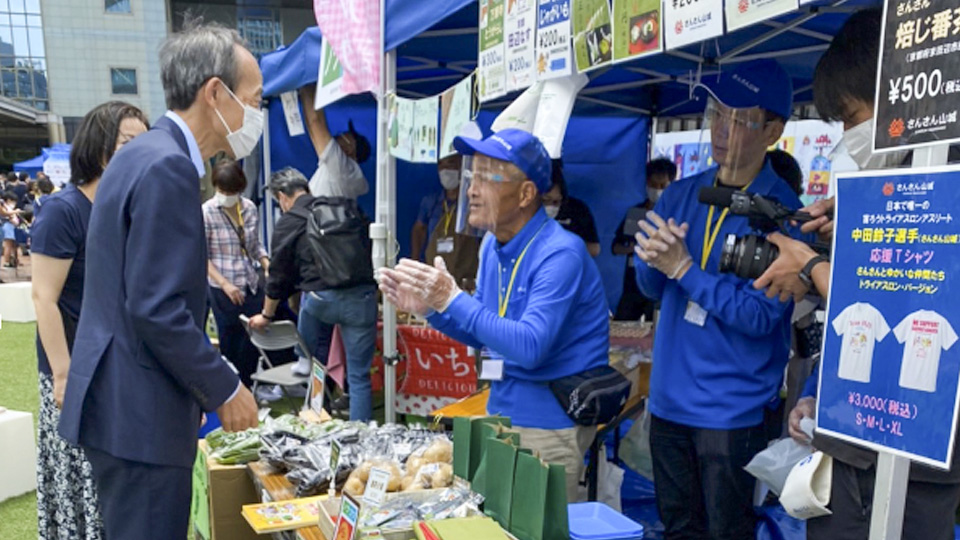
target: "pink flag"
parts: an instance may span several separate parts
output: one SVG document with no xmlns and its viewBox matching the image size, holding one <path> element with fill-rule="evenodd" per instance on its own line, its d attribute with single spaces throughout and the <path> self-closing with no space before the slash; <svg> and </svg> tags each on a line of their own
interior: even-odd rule
<svg viewBox="0 0 960 540">
<path fill-rule="evenodd" d="M 383 53 L 380 49 L 379 35 L 381 28 L 380 23 L 379 0 L 314 0 L 314 8 L 315 16 L 323 38 L 333 49 L 343 68 L 343 79 L 341 91 L 348 94 L 354 94 L 369 91 L 379 97 L 380 85 L 380 67 Z"/>
</svg>

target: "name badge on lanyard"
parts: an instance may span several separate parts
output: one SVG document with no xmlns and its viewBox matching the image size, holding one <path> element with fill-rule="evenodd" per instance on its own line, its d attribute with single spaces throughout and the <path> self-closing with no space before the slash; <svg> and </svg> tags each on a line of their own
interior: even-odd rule
<svg viewBox="0 0 960 540">
<path fill-rule="evenodd" d="M 454 249 L 454 237 L 446 237 L 437 239 L 437 254 L 446 254 L 453 253 Z"/>
</svg>

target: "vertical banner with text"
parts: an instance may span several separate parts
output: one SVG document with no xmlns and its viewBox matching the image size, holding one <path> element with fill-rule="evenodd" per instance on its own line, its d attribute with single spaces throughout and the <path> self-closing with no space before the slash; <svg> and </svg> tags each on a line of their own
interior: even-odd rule
<svg viewBox="0 0 960 540">
<path fill-rule="evenodd" d="M 960 291 L 960 216 L 951 215 L 960 207 L 960 170 L 952 166 L 908 171 L 875 171 L 840 175 L 837 182 L 835 233 L 816 419 L 819 431 L 877 450 L 891 452 L 938 468 L 948 468 L 953 450 L 957 416 L 960 357 L 957 332 L 960 327 L 960 308 L 956 300 Z"/>
<path fill-rule="evenodd" d="M 536 54 L 536 65 L 538 80 L 544 80 L 568 75 L 573 73 L 573 68 L 571 54 L 571 25 L 570 21 L 571 9 L 570 0 L 538 0 L 537 15 Z"/>
<path fill-rule="evenodd" d="M 664 0 L 664 30 L 665 48 L 671 50 L 719 36 L 723 33 L 723 0 Z"/>
<path fill-rule="evenodd" d="M 412 161 L 422 163 L 434 163 L 438 162 L 437 155 L 438 125 L 439 101 L 437 97 L 432 97 L 414 101 L 413 131 L 414 137 L 412 146 L 413 150 Z"/>
<path fill-rule="evenodd" d="M 661 5 L 660 0 L 613 0 L 614 62 L 626 61 L 662 51 L 661 12 Z"/>
<path fill-rule="evenodd" d="M 486 101 L 502 96 L 506 93 L 506 70 L 504 40 L 505 0 L 480 0 L 479 13 L 479 53 L 478 68 L 479 100 Z"/>
<path fill-rule="evenodd" d="M 611 20 L 610 7 L 607 0 L 577 0 L 572 5 L 573 43 L 574 55 L 578 72 L 586 72 L 610 62 L 612 58 L 613 38 Z"/>
<path fill-rule="evenodd" d="M 388 122 L 388 142 L 390 154 L 396 158 L 408 161 L 412 161 L 413 152 L 415 101 L 403 98 L 392 94 L 389 98 L 388 108 L 390 112 Z"/>
<path fill-rule="evenodd" d="M 507 11 L 505 20 L 507 77 L 506 88 L 508 92 L 526 88 L 536 82 L 535 44 L 536 26 L 536 0 L 512 0 L 507 2 Z"/>
<path fill-rule="evenodd" d="M 960 140 L 960 123 L 957 118 L 960 107 L 960 63 L 955 61 L 960 50 L 960 12 L 955 1 L 939 0 L 918 0 L 913 2 L 890 1 L 885 4 L 875 110 L 876 125 L 874 147 L 876 151 L 896 150 L 948 143 Z"/>
</svg>

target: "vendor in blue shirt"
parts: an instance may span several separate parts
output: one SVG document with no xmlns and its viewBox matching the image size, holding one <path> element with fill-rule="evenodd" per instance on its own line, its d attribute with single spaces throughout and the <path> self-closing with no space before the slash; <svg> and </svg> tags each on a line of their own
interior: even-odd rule
<svg viewBox="0 0 960 540">
<path fill-rule="evenodd" d="M 742 469 L 756 453 L 766 448 L 767 441 L 762 423 L 766 406 L 776 401 L 789 350 L 791 304 L 768 298 L 751 286 L 751 281 L 717 271 L 725 236 L 753 233 L 746 217 L 730 215 L 727 209 L 698 203 L 698 193 L 703 187 L 725 186 L 773 198 L 794 209 L 801 207 L 796 194 L 775 174 L 766 158 L 766 149 L 779 139 L 792 110 L 792 86 L 789 76 L 774 60 L 752 62 L 703 82 L 696 90 L 707 102 L 706 118 L 711 134 L 713 158 L 719 166 L 671 184 L 639 227 L 636 267 L 637 283 L 644 296 L 661 301 L 661 314 L 656 332 L 649 407 L 652 415 L 650 441 L 657 501 L 667 538 L 753 539 L 756 520 L 753 508 L 754 479 Z"/>
<path fill-rule="evenodd" d="M 484 376 L 493 375 L 487 413 L 508 416 L 520 433 L 523 446 L 538 451 L 545 461 L 565 465 L 567 473 L 567 492 L 570 502 L 576 501 L 584 454 L 597 428 L 575 425 L 551 392 L 548 382 L 608 364 L 609 341 L 608 310 L 600 275 L 582 240 L 547 216 L 541 205 L 541 195 L 551 186 L 551 160 L 537 137 L 516 129 L 506 129 L 482 141 L 458 137 L 453 144 L 461 154 L 474 156 L 469 191 L 469 225 L 488 231 L 482 243 L 476 293 L 472 296 L 462 292 L 439 258 L 430 266 L 404 258 L 394 270 L 380 270 L 380 288 L 399 309 L 427 316 L 430 324 L 449 336 L 471 346 L 485 349 L 489 359 L 484 362 Z"/>
</svg>

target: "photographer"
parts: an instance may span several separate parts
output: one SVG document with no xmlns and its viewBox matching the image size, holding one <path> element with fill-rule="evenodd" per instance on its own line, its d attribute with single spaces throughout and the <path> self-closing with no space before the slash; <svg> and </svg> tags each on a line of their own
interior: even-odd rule
<svg viewBox="0 0 960 540">
<path fill-rule="evenodd" d="M 817 65 L 813 83 L 815 104 L 822 119 L 844 122 L 845 132 L 841 142 L 862 170 L 897 167 L 904 159 L 905 153 L 873 154 L 870 150 L 870 134 L 873 128 L 873 104 L 881 26 L 881 10 L 867 9 L 851 15 Z M 812 442 L 800 428 L 800 420 L 815 417 L 818 373 L 815 368 L 807 381 L 801 398 L 789 416 L 790 436 L 802 444 L 810 444 L 832 457 L 832 478 L 829 508 L 833 514 L 807 520 L 807 539 L 839 540 L 867 538 L 869 534 L 875 483 L 877 454 L 873 451 L 816 432 Z M 903 518 L 902 538 L 908 540 L 948 539 L 954 537 L 955 512 L 960 501 L 960 453 L 955 447 L 950 470 L 946 472 L 917 464 L 911 466 Z M 807 269 L 813 286 L 824 297 L 829 291 L 830 263 L 814 263 L 808 247 L 776 234 L 766 237 L 780 248 L 780 256 L 753 285 L 760 290 L 766 288 L 768 297 L 780 296 L 781 301 L 803 296 L 810 288 L 798 275 Z M 831 240 L 833 233 L 833 222 L 826 216 L 833 210 L 833 198 L 819 201 L 806 209 L 816 219 L 804 224 L 803 230 L 817 231 L 822 240 Z"/>
<path fill-rule="evenodd" d="M 757 61 L 707 80 L 697 90 L 709 94 L 706 117 L 717 167 L 671 184 L 639 227 L 636 265 L 637 283 L 644 296 L 662 301 L 660 322 L 657 329 L 649 406 L 652 415 L 650 441 L 658 506 L 668 537 L 753 538 L 756 518 L 753 508 L 754 480 L 742 467 L 768 444 L 763 422 L 765 409 L 777 403 L 778 391 L 788 359 L 791 305 L 769 299 L 751 287 L 749 280 L 720 271 L 721 247 L 729 234 L 741 237 L 754 232 L 749 219 L 719 205 L 698 204 L 698 195 L 703 188 L 726 187 L 777 200 L 790 211 L 801 206 L 796 194 L 773 172 L 765 150 L 779 139 L 792 110 L 792 83 L 783 69 L 775 61 Z"/>
</svg>

